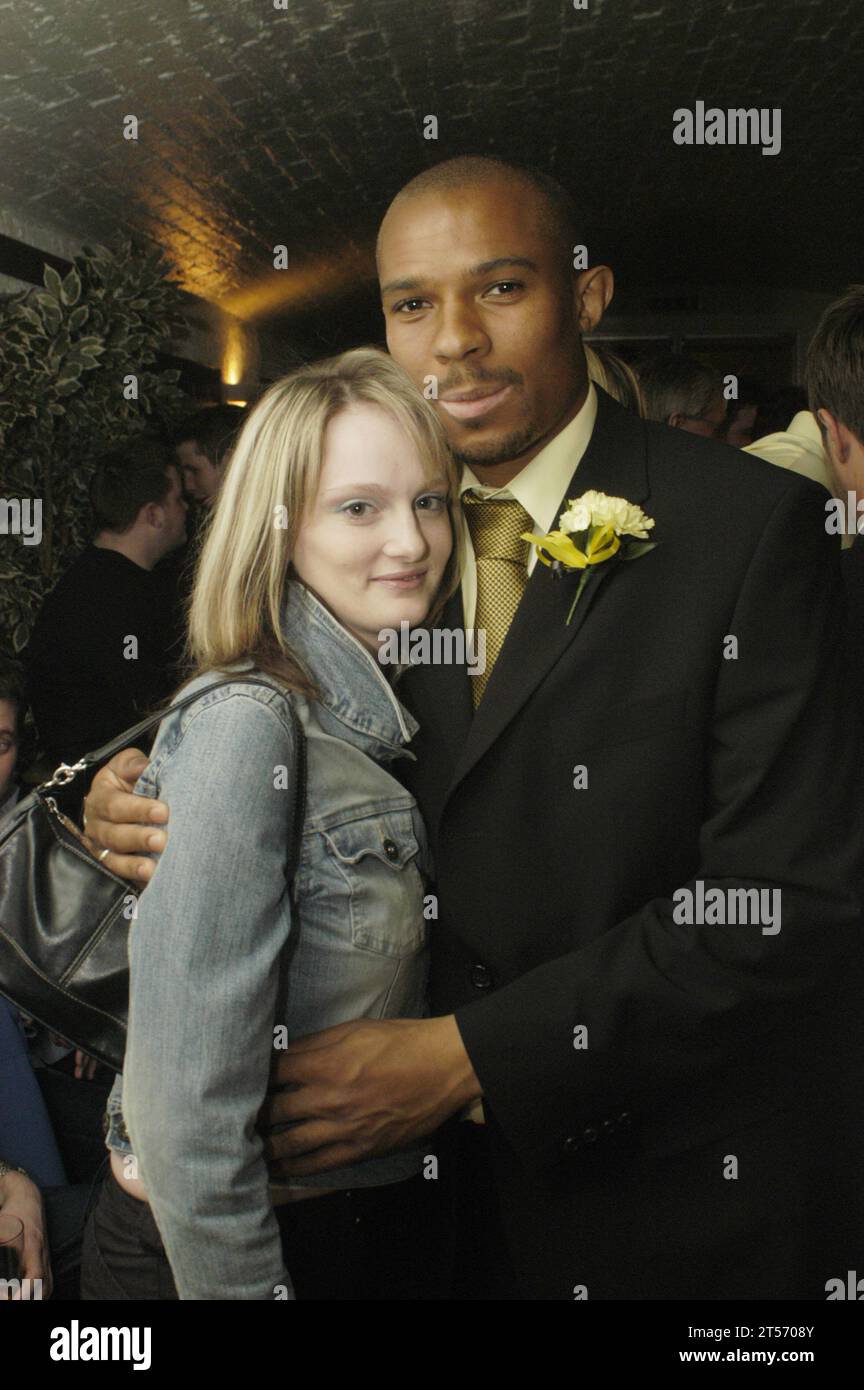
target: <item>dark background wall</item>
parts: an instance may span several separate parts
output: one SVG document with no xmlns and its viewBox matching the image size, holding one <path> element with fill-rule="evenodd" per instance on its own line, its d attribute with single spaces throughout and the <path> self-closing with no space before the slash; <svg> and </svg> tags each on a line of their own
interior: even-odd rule
<svg viewBox="0 0 864 1390">
<path fill-rule="evenodd" d="M 241 391 L 305 358 L 381 337 L 370 250 L 376 224 L 394 191 L 422 167 L 459 152 L 491 153 L 537 164 L 563 180 L 579 200 L 590 262 L 607 261 L 616 270 L 619 292 L 602 330 L 612 338 L 708 338 L 708 349 L 742 372 L 765 359 L 786 379 L 797 374 L 803 344 L 824 301 L 861 275 L 863 6 L 855 0 L 589 0 L 583 10 L 564 0 L 290 0 L 287 10 L 268 0 L 51 0 L 5 0 L 0 5 L 0 233 L 21 246 L 67 257 L 88 239 L 110 243 L 124 228 L 163 248 L 197 305 L 186 355 L 215 371 L 241 376 Z M 752 147 L 682 147 L 672 142 L 673 111 L 702 101 L 708 106 L 780 108 L 783 146 L 774 157 Z M 0 291 L 21 285 L 23 263 L 0 244 Z M 273 271 L 273 247 L 287 246 L 288 268 Z M 124 117 L 137 118 L 137 140 L 124 139 Z M 427 139 L 430 115 L 437 119 L 437 139 Z"/>
</svg>

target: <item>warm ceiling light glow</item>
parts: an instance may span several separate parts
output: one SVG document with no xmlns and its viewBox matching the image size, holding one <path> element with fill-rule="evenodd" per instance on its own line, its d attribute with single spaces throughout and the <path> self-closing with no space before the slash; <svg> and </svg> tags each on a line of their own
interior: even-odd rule
<svg viewBox="0 0 864 1390">
<path fill-rule="evenodd" d="M 375 271 L 371 229 L 365 225 L 354 230 L 354 238 L 331 250 L 294 260 L 294 249 L 286 232 L 279 237 L 288 245 L 289 266 L 283 270 L 268 269 L 251 284 L 248 278 L 249 254 L 242 256 L 233 226 L 221 205 L 221 184 L 219 164 L 207 151 L 198 150 L 194 166 L 179 160 L 172 139 L 154 127 L 148 137 L 152 157 L 135 188 L 136 199 L 147 211 L 147 230 L 175 266 L 178 285 L 186 291 L 212 303 L 241 321 L 306 307 L 365 283 L 374 283 Z M 256 258 L 263 267 L 273 266 L 274 246 L 256 246 Z M 211 183 L 217 191 L 211 199 L 207 191 Z"/>
<path fill-rule="evenodd" d="M 220 299 L 219 305 L 225 312 L 247 321 L 287 310 L 300 308 L 347 291 L 374 278 L 374 264 L 366 251 L 352 251 L 338 256 L 324 257 L 269 273 L 247 288 L 229 293 Z"/>
<path fill-rule="evenodd" d="M 147 183 L 136 190 L 138 198 L 149 213 L 147 229 L 150 235 L 161 247 L 176 270 L 177 282 L 183 290 L 206 300 L 215 301 L 236 286 L 237 278 L 233 263 L 236 255 L 236 243 L 226 236 L 221 228 L 218 205 L 211 205 L 199 190 L 207 185 L 205 179 L 185 180 L 171 173 L 171 150 L 152 133 L 156 142 L 155 159 L 149 170 Z"/>
<path fill-rule="evenodd" d="M 227 326 L 221 373 L 223 384 L 230 386 L 235 386 L 243 382 L 246 363 L 246 344 L 243 330 L 240 324 L 230 321 Z"/>
<path fill-rule="evenodd" d="M 240 399 L 228 398 L 224 403 L 228 405 L 240 407 L 244 407 L 249 403 L 244 399 Z"/>
</svg>

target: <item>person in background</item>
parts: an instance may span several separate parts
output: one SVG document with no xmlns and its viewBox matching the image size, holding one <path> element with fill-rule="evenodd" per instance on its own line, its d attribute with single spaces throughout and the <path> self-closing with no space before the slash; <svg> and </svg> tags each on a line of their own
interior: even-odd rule
<svg viewBox="0 0 864 1390">
<path fill-rule="evenodd" d="M 859 500 L 864 498 L 864 284 L 855 284 L 824 311 L 808 349 L 805 374 L 810 409 L 822 436 L 832 491 L 848 510 L 850 499 L 857 519 L 857 530 L 845 536 L 841 564 L 846 601 L 846 638 L 844 651 L 856 695 L 858 711 L 864 719 L 864 543 L 858 531 L 864 529 Z M 864 1172 L 864 1015 L 860 1004 L 864 994 L 864 971 L 853 972 L 850 961 L 850 979 L 838 1004 L 836 1055 L 857 1073 L 858 1112 L 837 1132 L 836 1143 L 848 1153 L 850 1163 L 859 1174 Z M 864 1186 L 860 1182 L 852 1190 L 841 1218 L 847 1230 L 864 1230 Z"/>
<path fill-rule="evenodd" d="M 719 375 L 698 362 L 680 354 L 665 352 L 652 357 L 638 365 L 638 376 L 646 408 L 646 418 L 707 438 L 720 438 L 725 424 L 726 407 Z"/>
<path fill-rule="evenodd" d="M 740 376 L 737 383 L 738 394 L 736 399 L 728 401 L 725 425 L 721 438 L 726 443 L 732 447 L 743 448 L 750 444 L 755 436 L 753 432 L 760 403 L 764 395 L 764 391 L 760 384 L 752 378 Z"/>
<path fill-rule="evenodd" d="M 163 614 L 167 653 L 172 672 L 172 684 L 179 684 L 186 673 L 184 662 L 188 610 L 196 559 L 233 450 L 233 445 L 247 412 L 236 406 L 214 405 L 201 409 L 185 421 L 173 435 L 173 444 L 185 495 L 193 505 L 187 518 L 187 541 L 183 546 L 167 555 L 155 568 L 153 576 Z"/>
<path fill-rule="evenodd" d="M 864 497 L 864 285 L 855 285 L 825 310 L 809 347 L 806 371 L 810 408 L 824 446 L 831 489 L 847 510 L 849 493 L 853 495 L 853 506 Z M 864 713 L 864 544 L 856 532 L 848 536 L 842 562 L 848 620 L 848 650 L 860 695 L 860 707 Z M 855 514 L 860 528 L 864 528 L 864 519 L 856 507 Z"/>
<path fill-rule="evenodd" d="M 828 460 L 818 422 L 812 412 L 806 408 L 797 412 L 785 427 L 763 437 L 757 437 L 748 445 L 744 447 L 744 452 L 760 458 L 810 479 L 830 491 L 831 485 L 828 468 Z"/>
<path fill-rule="evenodd" d="M 585 355 L 590 379 L 598 385 L 622 405 L 641 417 L 645 418 L 645 403 L 636 373 L 632 367 L 622 359 L 607 349 L 585 344 Z"/>
<path fill-rule="evenodd" d="M 109 454 L 98 466 L 91 489 L 96 534 L 91 545 L 75 560 L 43 603 L 24 655 L 28 692 L 42 749 L 52 767 L 63 761 L 70 763 L 120 733 L 135 722 L 172 688 L 160 594 L 152 583 L 151 570 L 164 555 L 183 544 L 186 534 L 186 503 L 182 496 L 179 474 L 169 446 L 155 439 L 140 438 Z"/>
<path fill-rule="evenodd" d="M 0 1214 L 19 1218 L 24 1228 L 21 1279 L 43 1279 L 42 1298 L 50 1297 L 53 1278 L 56 1298 L 78 1298 L 82 1240 L 88 1202 L 92 1190 L 91 1181 L 75 1182 L 65 1167 L 53 1121 L 38 1087 L 28 1043 L 32 1027 L 5 998 L 0 999 Z"/>
<path fill-rule="evenodd" d="M 151 572 L 159 559 L 185 541 L 186 504 L 181 492 L 179 472 L 168 444 L 144 436 L 102 458 L 90 489 L 96 530 L 92 544 L 75 560 L 43 603 L 24 656 L 28 692 L 43 754 L 51 770 L 61 762 L 71 763 L 133 725 L 171 690 L 174 676 L 168 659 L 164 599 L 153 584 Z M 106 1068 L 40 1028 L 30 1028 L 30 1055 L 71 1182 L 92 1182 L 104 1162 L 102 1118 L 114 1075 Z"/>
<path fill-rule="evenodd" d="M 25 1170 L 0 1157 L 0 1215 L 20 1220 L 23 1230 L 23 1240 L 20 1253 L 21 1263 L 17 1277 L 21 1280 L 42 1281 L 41 1298 L 50 1298 L 53 1283 L 46 1228 L 47 1224 L 45 1210 L 39 1187 Z M 0 1012 L 4 1004 L 0 1000 Z"/>
<path fill-rule="evenodd" d="M 25 695 L 23 681 L 16 668 L 4 660 L 0 665 L 0 823 L 19 800 L 20 789 L 15 776 L 20 742 L 20 732 L 23 724 Z"/>
<path fill-rule="evenodd" d="M 26 1023 L 9 1002 L 0 996 L 0 1214 L 19 1218 L 24 1228 L 20 1279 L 43 1279 L 42 1298 L 50 1297 L 53 1282 L 56 1298 L 78 1298 L 82 1239 L 91 1184 L 69 1182 L 50 1116 L 42 1100 L 28 1051 Z"/>
<path fill-rule="evenodd" d="M 235 406 L 216 405 L 203 408 L 185 422 L 175 434 L 175 450 L 182 477 L 185 494 L 191 500 L 211 508 L 217 497 L 233 448 L 234 441 L 245 418 L 246 410 Z"/>
</svg>

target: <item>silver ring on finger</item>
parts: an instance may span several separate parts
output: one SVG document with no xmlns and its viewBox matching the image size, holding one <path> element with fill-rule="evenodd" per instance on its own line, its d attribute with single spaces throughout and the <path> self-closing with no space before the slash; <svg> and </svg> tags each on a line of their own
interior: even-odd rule
<svg viewBox="0 0 864 1390">
<path fill-rule="evenodd" d="M 97 857 L 100 862 L 104 860 L 110 852 L 109 848 L 105 848 L 99 853 Z"/>
</svg>

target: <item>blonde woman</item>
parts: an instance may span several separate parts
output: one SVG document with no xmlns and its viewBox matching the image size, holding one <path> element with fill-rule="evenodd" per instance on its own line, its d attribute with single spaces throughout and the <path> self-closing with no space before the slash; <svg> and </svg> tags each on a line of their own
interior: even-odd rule
<svg viewBox="0 0 864 1390">
<path fill-rule="evenodd" d="M 422 624 L 453 588 L 456 478 L 443 431 L 432 410 L 388 355 L 364 348 L 301 370 L 267 390 L 239 435 L 198 565 L 190 609 L 189 646 L 196 673 L 184 694 L 240 669 L 266 674 L 280 689 L 231 682 L 163 720 L 149 764 L 136 789 L 171 805 L 171 836 L 138 906 L 130 943 L 131 993 L 126 1065 L 109 1102 L 110 1173 L 87 1231 L 83 1285 L 85 1298 L 276 1299 L 416 1297 L 410 1225 L 412 1190 L 421 1184 L 422 1151 L 404 1151 L 273 1189 L 257 1124 L 275 1046 L 345 1020 L 423 1015 L 427 965 L 423 904 L 427 838 L 414 801 L 390 770 L 418 728 L 394 693 L 377 656 L 381 632 Z M 286 885 L 298 756 L 287 707 L 290 698 L 304 731 L 308 780 L 300 855 L 290 894 Z"/>
</svg>

